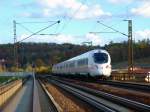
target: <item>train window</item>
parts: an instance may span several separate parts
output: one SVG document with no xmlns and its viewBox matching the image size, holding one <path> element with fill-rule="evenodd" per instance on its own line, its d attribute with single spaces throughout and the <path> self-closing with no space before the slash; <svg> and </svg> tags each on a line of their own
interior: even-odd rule
<svg viewBox="0 0 150 112">
<path fill-rule="evenodd" d="M 87 65 L 88 63 L 88 59 L 86 58 L 87 59 L 82 59 L 78 60 L 77 64 L 79 65 L 77 66 Z"/>
<path fill-rule="evenodd" d="M 78 62 L 78 66 L 84 65 L 82 63 L 82 62 L 81 58 L 80 60 L 78 60 L 77 64 Z"/>
<path fill-rule="evenodd" d="M 85 64 L 88 65 L 88 59 L 85 59 Z"/>
<path fill-rule="evenodd" d="M 71 63 L 70 61 L 69 67 L 75 67 L 75 64 L 73 60 Z"/>
<path fill-rule="evenodd" d="M 94 59 L 94 62 L 97 63 L 106 63 L 108 60 L 108 55 L 105 53 L 94 53 L 94 57 L 93 55 Z"/>
</svg>

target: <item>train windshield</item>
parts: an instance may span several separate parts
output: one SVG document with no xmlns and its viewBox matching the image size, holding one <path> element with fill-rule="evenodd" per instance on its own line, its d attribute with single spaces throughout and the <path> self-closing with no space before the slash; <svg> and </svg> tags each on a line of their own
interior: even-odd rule
<svg viewBox="0 0 150 112">
<path fill-rule="evenodd" d="M 94 53 L 94 59 L 95 63 L 104 63 L 108 62 L 108 55 L 105 53 Z"/>
</svg>

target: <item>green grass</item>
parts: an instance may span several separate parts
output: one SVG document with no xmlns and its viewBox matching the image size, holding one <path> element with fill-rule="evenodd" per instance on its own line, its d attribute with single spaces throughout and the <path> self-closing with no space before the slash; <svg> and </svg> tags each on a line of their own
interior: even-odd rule
<svg viewBox="0 0 150 112">
<path fill-rule="evenodd" d="M 17 77 L 13 77 L 7 76 L 9 77 L 4 76 L 0 76 L 0 84 L 5 83 L 3 82 L 12 81 L 18 79 Z"/>
</svg>

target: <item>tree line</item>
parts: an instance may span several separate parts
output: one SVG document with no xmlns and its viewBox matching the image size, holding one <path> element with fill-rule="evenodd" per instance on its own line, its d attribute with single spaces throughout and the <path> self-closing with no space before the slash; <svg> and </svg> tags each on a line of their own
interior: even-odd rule
<svg viewBox="0 0 150 112">
<path fill-rule="evenodd" d="M 17 53 L 18 51 L 18 65 L 21 70 L 26 69 L 31 70 L 33 63 L 37 68 L 40 67 L 46 67 L 51 68 L 53 64 L 55 64 L 73 57 L 93 49 L 97 49 L 99 48 L 107 50 L 110 53 L 112 61 L 112 64 L 120 62 L 127 61 L 128 57 L 128 42 L 125 41 L 120 43 L 114 43 L 112 40 L 109 44 L 102 46 L 93 46 L 81 45 L 77 45 L 66 43 L 62 44 L 50 43 L 20 43 L 18 46 Z M 14 58 L 14 53 L 13 48 L 14 50 L 14 45 L 12 44 L 1 44 L 0 47 L 0 70 L 3 68 L 7 69 L 8 71 L 12 71 L 15 69 Z M 149 39 L 145 39 L 134 43 L 133 45 L 134 53 L 134 59 L 140 59 L 148 57 L 150 57 L 150 41 Z M 1 61 L 2 59 L 3 61 L 3 62 Z"/>
</svg>

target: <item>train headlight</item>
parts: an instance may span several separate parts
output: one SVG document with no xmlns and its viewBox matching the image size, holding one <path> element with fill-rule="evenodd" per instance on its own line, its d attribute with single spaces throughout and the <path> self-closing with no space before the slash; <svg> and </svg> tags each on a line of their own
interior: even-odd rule
<svg viewBox="0 0 150 112">
<path fill-rule="evenodd" d="M 146 77 L 145 76 L 145 81 L 148 82 L 150 82 L 150 71 Z"/>
<path fill-rule="evenodd" d="M 111 65 L 107 65 L 106 68 L 111 68 Z"/>
</svg>

